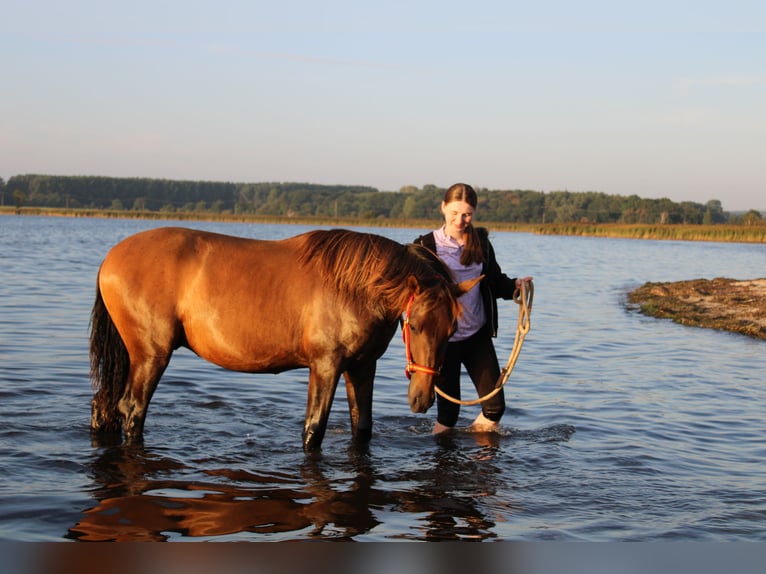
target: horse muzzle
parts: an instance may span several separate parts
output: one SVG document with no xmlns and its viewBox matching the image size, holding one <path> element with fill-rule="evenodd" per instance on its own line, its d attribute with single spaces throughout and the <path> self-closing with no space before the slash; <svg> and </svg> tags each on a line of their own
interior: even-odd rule
<svg viewBox="0 0 766 574">
<path fill-rule="evenodd" d="M 409 386 L 408 395 L 411 411 L 414 413 L 425 413 L 433 405 L 435 398 L 434 381 L 432 375 L 426 375 L 416 374 L 412 378 Z M 427 381 L 421 380 L 426 378 Z"/>
</svg>

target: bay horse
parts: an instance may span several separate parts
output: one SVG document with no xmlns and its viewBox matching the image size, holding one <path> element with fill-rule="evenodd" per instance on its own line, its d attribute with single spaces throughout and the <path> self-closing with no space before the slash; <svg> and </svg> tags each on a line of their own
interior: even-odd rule
<svg viewBox="0 0 766 574">
<path fill-rule="evenodd" d="M 98 271 L 96 297 L 91 316 L 90 371 L 95 391 L 91 406 L 91 429 L 96 433 L 124 433 L 127 442 L 141 441 L 148 405 L 174 350 L 185 346 L 205 360 L 229 370 L 254 373 L 277 373 L 296 368 L 309 368 L 308 392 L 302 438 L 305 451 L 316 450 L 321 446 L 337 384 L 344 375 L 353 439 L 369 442 L 372 432 L 372 397 L 376 362 L 387 348 L 405 311 L 407 324 L 408 398 L 412 412 L 426 412 L 434 400 L 434 380 L 461 310 L 458 299 L 481 279 L 457 285 L 447 267 L 431 252 L 421 246 L 401 244 L 382 236 L 346 230 L 316 230 L 282 240 L 257 240 L 177 227 L 164 227 L 141 232 L 125 239 L 109 250 Z"/>
</svg>

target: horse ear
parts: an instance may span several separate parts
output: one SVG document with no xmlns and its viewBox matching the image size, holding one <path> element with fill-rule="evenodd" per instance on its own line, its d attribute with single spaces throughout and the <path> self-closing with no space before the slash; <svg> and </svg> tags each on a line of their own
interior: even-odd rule
<svg viewBox="0 0 766 574">
<path fill-rule="evenodd" d="M 419 282 L 414 275 L 409 275 L 407 279 L 407 284 L 409 292 L 413 294 L 417 294 L 421 291 L 421 287 Z"/>
<path fill-rule="evenodd" d="M 479 277 L 461 282 L 461 283 L 457 284 L 458 290 L 459 290 L 457 296 L 459 297 L 469 291 L 481 281 L 486 275 L 480 275 Z"/>
</svg>

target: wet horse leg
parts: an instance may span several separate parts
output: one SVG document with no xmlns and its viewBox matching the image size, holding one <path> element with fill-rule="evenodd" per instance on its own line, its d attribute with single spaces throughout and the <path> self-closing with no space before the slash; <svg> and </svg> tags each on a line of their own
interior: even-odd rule
<svg viewBox="0 0 766 574">
<path fill-rule="evenodd" d="M 141 440 L 148 406 L 161 377 L 170 360 L 170 354 L 156 354 L 148 355 L 135 353 L 131 355 L 130 370 L 126 387 L 118 406 L 118 410 L 122 416 L 126 442 L 137 442 Z"/>
<path fill-rule="evenodd" d="M 372 434 L 372 417 L 373 383 L 376 370 L 376 361 L 345 371 L 344 375 L 346 383 L 346 390 L 350 416 L 352 433 L 354 439 L 360 442 L 369 442 Z"/>
<path fill-rule="evenodd" d="M 323 440 L 334 396 L 340 376 L 337 367 L 333 365 L 322 366 L 315 364 L 310 369 L 306 410 L 303 434 L 303 446 L 305 451 L 311 451 L 320 449 Z"/>
</svg>

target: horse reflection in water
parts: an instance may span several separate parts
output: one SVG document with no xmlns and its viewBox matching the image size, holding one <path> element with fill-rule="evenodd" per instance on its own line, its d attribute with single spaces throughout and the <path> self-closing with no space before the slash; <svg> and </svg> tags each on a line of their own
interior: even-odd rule
<svg viewBox="0 0 766 574">
<path fill-rule="evenodd" d="M 373 534 L 380 522 L 376 512 L 405 513 L 413 523 L 411 540 L 491 539 L 494 523 L 485 514 L 481 502 L 482 496 L 492 496 L 497 488 L 493 478 L 497 473 L 492 460 L 493 446 L 479 450 L 486 456 L 466 455 L 466 445 L 441 444 L 431 460 L 425 460 L 420 469 L 390 473 L 376 468 L 372 458 L 356 449 L 349 449 L 347 460 L 331 463 L 319 457 L 306 456 L 298 472 L 258 473 L 239 469 L 194 469 L 137 445 L 120 445 L 103 450 L 90 466 L 96 502 L 67 533 L 67 538 L 83 541 L 162 541 L 178 538 L 221 540 L 294 540 L 317 539 L 350 540 Z M 410 484 L 407 490 L 390 488 L 392 484 Z M 187 478 L 193 470 L 202 478 L 195 480 Z M 170 478 L 183 475 L 184 479 Z"/>
<path fill-rule="evenodd" d="M 203 471 L 209 478 L 191 481 L 157 477 L 189 470 L 173 460 L 152 453 L 137 445 L 121 445 L 106 450 L 93 464 L 92 471 L 96 484 L 97 505 L 84 512 L 81 520 L 69 530 L 68 537 L 83 541 L 164 541 L 175 536 L 224 539 L 228 536 L 240 539 L 249 533 L 263 535 L 264 541 L 308 537 L 321 533 L 325 525 L 332 524 L 341 529 L 339 536 L 350 537 L 369 530 L 378 524 L 364 501 L 372 480 L 362 468 L 352 488 L 336 493 L 313 459 L 307 458 L 301 470 L 306 477 L 283 474 L 262 475 L 242 470 L 218 469 Z"/>
<path fill-rule="evenodd" d="M 434 382 L 461 309 L 456 299 L 476 285 L 480 278 L 456 286 L 448 269 L 434 254 L 415 244 L 405 246 L 380 236 L 343 230 L 315 231 L 279 241 L 255 240 L 180 228 L 159 228 L 139 233 L 120 242 L 108 253 L 99 270 L 96 299 L 91 316 L 91 375 L 96 391 L 92 404 L 91 428 L 96 434 L 124 433 L 127 442 L 141 442 L 148 405 L 175 349 L 186 346 L 202 358 L 227 369 L 252 373 L 279 372 L 308 366 L 309 378 L 302 446 L 308 452 L 321 446 L 337 384 L 344 375 L 353 438 L 363 443 L 371 439 L 373 382 L 377 361 L 386 349 L 405 310 L 408 318 L 407 372 L 411 377 L 408 396 L 412 412 L 425 412 L 434 402 Z"/>
</svg>

